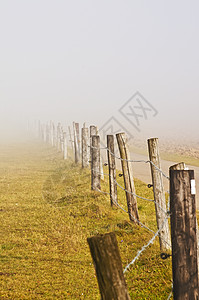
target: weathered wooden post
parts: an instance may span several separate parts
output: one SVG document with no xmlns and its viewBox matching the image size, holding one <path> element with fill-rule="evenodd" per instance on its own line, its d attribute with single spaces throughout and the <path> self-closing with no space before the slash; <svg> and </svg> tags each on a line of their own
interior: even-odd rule
<svg viewBox="0 0 199 300">
<path fill-rule="evenodd" d="M 57 128 L 57 150 L 60 151 L 61 149 L 61 125 L 62 124 L 58 123 Z"/>
<path fill-rule="evenodd" d="M 56 147 L 56 130 L 54 122 L 53 124 L 53 129 L 52 127 L 53 133 L 53 147 Z"/>
<path fill-rule="evenodd" d="M 50 125 L 50 141 L 52 148 L 54 145 L 54 124 L 51 120 Z"/>
<path fill-rule="evenodd" d="M 77 144 L 78 157 L 80 160 L 80 132 L 79 123 L 75 123 L 76 136 Z"/>
<path fill-rule="evenodd" d="M 114 203 L 116 206 L 117 200 L 117 192 L 116 173 L 116 165 L 115 161 L 114 142 L 114 136 L 112 135 L 107 135 L 107 153 L 109 172 L 109 181 L 110 197 L 111 207 Z"/>
<path fill-rule="evenodd" d="M 61 150 L 62 153 L 64 153 L 64 137 L 63 135 L 64 131 L 63 133 L 63 127 L 61 127 L 60 136 Z"/>
<path fill-rule="evenodd" d="M 186 166 L 184 162 L 180 162 L 180 163 L 175 164 L 170 167 L 170 169 L 175 170 L 186 170 Z"/>
<path fill-rule="evenodd" d="M 101 190 L 101 186 L 100 181 L 101 177 L 100 166 L 100 137 L 98 136 L 92 136 L 92 147 L 91 164 L 91 189 L 94 190 Z"/>
<path fill-rule="evenodd" d="M 67 141 L 66 132 L 63 132 L 63 157 L 65 161 L 67 158 Z"/>
<path fill-rule="evenodd" d="M 107 233 L 107 234 L 95 236 L 87 239 L 90 249 L 91 255 L 93 259 L 101 297 L 102 300 L 114 300 L 118 299 L 125 300 L 130 300 L 122 268 L 122 264 L 115 233 Z"/>
<path fill-rule="evenodd" d="M 90 128 L 90 158 L 92 155 L 92 136 L 97 135 L 97 127 L 93 125 L 91 125 Z"/>
<path fill-rule="evenodd" d="M 187 165 L 183 162 L 179 163 L 178 163 L 170 167 L 170 170 L 188 170 L 188 167 L 185 166 Z M 197 244 L 197 256 L 198 272 L 199 272 L 199 235 L 198 222 L 196 218 L 196 228 Z M 198 280 L 199 278 L 199 274 L 198 275 Z"/>
<path fill-rule="evenodd" d="M 89 139 L 89 135 L 88 128 L 84 127 L 82 129 L 82 140 L 81 138 L 82 142 L 82 168 L 90 167 L 89 166 L 89 154 L 90 152 L 88 148 Z"/>
<path fill-rule="evenodd" d="M 127 144 L 127 139 L 125 133 L 117 133 L 116 136 L 119 148 L 123 173 L 125 189 L 126 190 L 127 208 L 128 206 L 129 219 L 135 223 L 138 223 L 139 219 L 137 204 L 137 200 L 135 194 L 136 194 L 135 189 L 133 175 L 131 165 L 128 161 L 130 158 L 129 152 Z"/>
<path fill-rule="evenodd" d="M 198 274 L 197 253 L 196 223 L 196 214 L 195 191 L 194 170 L 174 170 L 170 169 L 170 200 L 171 222 L 172 257 L 173 285 L 174 300 L 180 300 L 187 299 L 194 300 L 199 299 Z"/>
<path fill-rule="evenodd" d="M 160 161 L 158 143 L 158 138 L 150 138 L 152 139 L 148 139 L 148 144 L 149 158 L 152 163 L 150 164 L 151 166 L 151 173 L 152 177 L 153 189 L 155 203 L 156 217 L 158 230 L 160 230 L 159 234 L 159 238 L 160 248 L 162 251 L 168 249 L 170 249 L 170 233 L 169 229 L 168 220 L 166 220 L 167 215 L 167 211 L 166 202 L 163 183 L 163 179 L 162 174 L 158 169 L 160 169 Z"/>
<path fill-rule="evenodd" d="M 79 158 L 78 143 L 78 139 L 77 135 L 75 122 L 73 122 L 74 139 L 74 149 L 75 163 L 78 163 L 79 162 Z"/>
</svg>

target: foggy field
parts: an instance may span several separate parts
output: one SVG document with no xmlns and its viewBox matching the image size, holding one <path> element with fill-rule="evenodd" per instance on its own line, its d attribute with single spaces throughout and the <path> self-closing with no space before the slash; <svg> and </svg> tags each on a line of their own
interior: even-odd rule
<svg viewBox="0 0 199 300">
<path fill-rule="evenodd" d="M 142 247 L 152 236 L 148 231 L 129 222 L 128 215 L 116 208 L 111 209 L 109 197 L 90 190 L 90 170 L 82 170 L 79 166 L 75 166 L 71 160 L 63 161 L 60 153 L 53 149 L 36 142 L 34 145 L 26 143 L 0 147 L 0 246 L 0 299 L 100 299 L 94 268 L 86 239 L 99 233 L 114 231 L 116 234 L 124 268 Z M 166 299 L 171 290 L 171 260 L 161 261 L 158 240 L 147 249 L 125 275 L 131 299 Z M 154 203 L 146 202 L 139 200 L 138 205 L 141 222 L 156 231 Z M 140 181 L 136 180 L 136 192 L 149 199 L 153 197 L 152 192 Z M 126 207 L 126 200 L 122 190 L 118 191 L 120 204 Z M 102 184 L 102 189 L 108 191 L 107 178 Z M 122 179 L 118 177 L 118 181 L 122 184 Z"/>
</svg>

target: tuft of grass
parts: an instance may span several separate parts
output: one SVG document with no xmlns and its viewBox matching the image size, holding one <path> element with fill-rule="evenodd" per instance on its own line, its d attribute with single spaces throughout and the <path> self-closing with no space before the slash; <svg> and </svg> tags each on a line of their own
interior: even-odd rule
<svg viewBox="0 0 199 300">
<path fill-rule="evenodd" d="M 91 191 L 90 185 L 90 169 L 82 169 L 71 160 L 63 161 L 61 154 L 49 147 L 36 142 L 32 144 L 12 145 L 6 147 L 0 146 L 0 159 L 2 163 L 0 167 L 0 220 L 1 224 L 0 237 L 0 299 L 100 299 L 99 291 L 95 272 L 87 243 L 87 237 L 112 231 L 116 233 L 122 261 L 124 267 L 135 257 L 137 253 L 151 238 L 152 234 L 145 229 L 129 221 L 128 215 L 116 207 L 110 207 L 109 195 Z M 156 240 L 139 258 L 125 275 L 129 292 L 131 299 L 165 299 L 171 291 L 171 259 L 161 261 L 158 240 Z M 155 219 L 154 203 L 138 199 L 139 214 L 141 222 L 155 231 L 157 230 Z M 153 195 L 143 182 L 135 179 L 136 193 L 152 200 Z M 126 210 L 125 192 L 118 188 L 118 202 Z M 103 191 L 109 192 L 108 179 L 106 175 L 101 187 Z M 117 177 L 118 182 L 123 186 L 123 178 Z"/>
</svg>

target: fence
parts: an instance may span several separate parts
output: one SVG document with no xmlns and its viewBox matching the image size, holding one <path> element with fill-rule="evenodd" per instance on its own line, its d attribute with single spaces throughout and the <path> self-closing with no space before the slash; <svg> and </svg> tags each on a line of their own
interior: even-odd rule
<svg viewBox="0 0 199 300">
<path fill-rule="evenodd" d="M 57 128 L 52 121 L 50 124 L 44 125 L 39 124 L 39 137 L 45 142 L 55 147 L 63 153 L 63 159 L 67 159 L 68 155 L 68 151 L 67 144 L 71 143 L 71 148 L 74 153 L 74 158 L 76 163 L 81 162 L 82 168 L 88 168 L 90 165 L 91 177 L 91 189 L 95 191 L 110 195 L 110 204 L 116 206 L 123 211 L 128 214 L 130 221 L 145 228 L 153 234 L 152 238 L 139 250 L 137 254 L 121 273 L 121 262 L 117 245 L 116 240 L 113 235 L 106 235 L 88 239 L 89 245 L 95 266 L 101 295 L 103 299 L 130 299 L 125 284 L 123 273 L 127 272 L 134 263 L 147 248 L 159 237 L 161 256 L 164 259 L 172 255 L 166 252 L 171 249 L 172 253 L 173 291 L 174 299 L 198 299 L 199 292 L 198 281 L 198 262 L 197 227 L 196 212 L 194 171 L 187 169 L 184 163 L 180 163 L 170 167 L 169 174 L 169 178 L 161 169 L 157 138 L 148 140 L 149 160 L 131 160 L 125 133 L 118 133 L 116 135 L 120 156 L 115 155 L 114 144 L 114 135 L 107 135 L 107 146 L 100 146 L 100 138 L 96 126 L 90 126 L 90 136 L 89 129 L 84 125 L 81 131 L 81 140 L 80 135 L 79 123 L 73 122 L 73 138 L 70 125 L 68 128 L 68 135 L 59 122 Z M 148 199 L 136 194 L 131 163 L 141 163 L 150 164 L 151 168 L 152 183 L 153 189 L 154 199 Z M 139 217 L 139 212 L 137 206 L 137 198 L 155 203 L 156 218 L 157 222 L 157 231 L 155 232 L 144 224 Z M 127 212 L 118 202 L 117 189 L 119 188 L 125 191 L 128 210 Z M 117 182 L 116 175 L 116 159 L 121 162 L 122 174 L 124 181 L 124 188 Z M 101 151 L 107 152 L 109 174 L 104 174 L 103 172 L 101 156 Z M 166 202 L 163 184 L 163 177 L 170 181 L 170 201 Z M 109 193 L 101 190 L 101 180 L 104 175 L 109 177 Z M 170 218 L 171 228 L 171 239 L 168 219 Z M 107 254 L 111 252 L 106 250 L 106 248 L 112 249 L 112 255 Z M 123 282 L 119 289 L 118 282 Z M 168 298 L 172 297 L 172 290 Z M 99 261 L 104 262 L 100 265 Z M 103 243 L 103 250 L 101 246 Z M 113 269 L 111 265 L 115 266 Z"/>
</svg>

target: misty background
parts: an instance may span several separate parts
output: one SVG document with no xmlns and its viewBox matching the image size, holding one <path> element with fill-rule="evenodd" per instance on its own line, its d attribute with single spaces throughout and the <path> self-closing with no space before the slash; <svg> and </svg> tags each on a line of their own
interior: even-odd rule
<svg viewBox="0 0 199 300">
<path fill-rule="evenodd" d="M 54 0 L 36 0 L 32 1 L 18 0 L 0 0 L 0 135 L 6 132 L 9 134 L 18 132 L 26 127 L 28 122 L 33 123 L 37 120 L 44 122 L 51 120 L 69 125 L 74 121 L 82 123 L 93 124 L 101 127 L 113 116 L 121 122 L 134 136 L 148 138 L 153 136 L 186 139 L 192 139 L 198 142 L 199 108 L 199 42 L 198 38 L 199 20 L 198 16 L 199 8 L 199 2 L 195 0 L 188 1 L 182 0 L 171 1 L 147 0 L 132 1 L 104 0 L 99 1 L 89 0 L 80 1 Z M 140 123 L 140 132 L 133 129 L 130 123 L 123 119 L 118 111 L 138 90 L 158 112 L 153 118 L 152 114 Z"/>
</svg>

